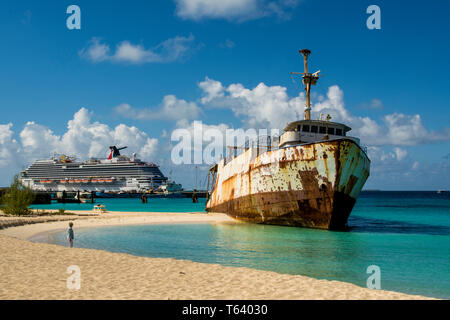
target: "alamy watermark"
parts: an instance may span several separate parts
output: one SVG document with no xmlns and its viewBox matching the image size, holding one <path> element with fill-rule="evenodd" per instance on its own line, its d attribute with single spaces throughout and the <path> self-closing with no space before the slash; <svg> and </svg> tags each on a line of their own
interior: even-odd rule
<svg viewBox="0 0 450 320">
<path fill-rule="evenodd" d="M 66 19 L 66 27 L 70 30 L 81 30 L 81 8 L 77 5 L 69 5 L 66 10 L 66 13 L 71 15 Z M 377 30 L 381 29 L 381 8 L 377 5 L 371 5 L 366 8 L 366 13 L 371 15 L 367 18 L 366 25 L 369 30 L 377 29 Z"/>
<path fill-rule="evenodd" d="M 279 135 L 279 129 L 271 129 L 269 134 L 269 129 L 261 129 L 257 130 L 252 128 L 246 130 L 242 129 L 231 129 L 221 130 L 216 127 L 212 127 L 204 126 L 201 121 L 194 121 L 193 126 L 189 129 L 182 128 L 174 130 L 171 135 L 171 141 L 178 143 L 172 148 L 171 155 L 171 159 L 173 163 L 177 165 L 184 164 L 212 164 L 216 163 L 225 157 L 233 156 L 243 150 L 250 149 L 254 149 L 259 153 L 259 149 L 269 150 L 274 146 L 278 147 Z"/>
<path fill-rule="evenodd" d="M 67 7 L 66 13 L 71 15 L 67 18 L 66 23 L 66 25 L 69 30 L 75 30 L 73 29 L 80 30 L 81 28 L 81 10 L 79 6 L 77 5 L 71 5 Z"/>
<path fill-rule="evenodd" d="M 75 265 L 70 265 L 65 272 L 69 274 L 69 276 L 66 281 L 66 285 L 67 289 L 72 290 L 80 290 L 81 286 L 81 270 L 79 266 Z"/>
<path fill-rule="evenodd" d="M 375 5 L 371 5 L 367 8 L 366 13 L 370 15 L 366 21 L 366 25 L 369 30 L 380 29 L 381 29 L 381 10 L 379 6 Z"/>
<path fill-rule="evenodd" d="M 381 289 L 381 270 L 379 266 L 375 265 L 371 265 L 367 267 L 366 273 L 371 275 L 368 278 L 366 282 L 367 288 L 372 289 Z"/>
</svg>

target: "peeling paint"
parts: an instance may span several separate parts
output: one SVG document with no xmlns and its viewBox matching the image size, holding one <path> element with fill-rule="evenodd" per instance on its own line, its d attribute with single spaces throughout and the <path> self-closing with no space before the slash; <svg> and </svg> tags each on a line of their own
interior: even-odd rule
<svg viewBox="0 0 450 320">
<path fill-rule="evenodd" d="M 352 139 L 338 139 L 307 144 L 269 151 L 257 156 L 256 149 L 249 149 L 227 163 L 222 159 L 217 165 L 217 175 L 214 187 L 206 205 L 207 212 L 224 212 L 235 218 L 251 222 L 283 225 L 302 226 L 327 229 L 340 229 L 345 227 L 348 217 L 361 190 L 369 175 L 370 161 L 364 151 Z"/>
</svg>

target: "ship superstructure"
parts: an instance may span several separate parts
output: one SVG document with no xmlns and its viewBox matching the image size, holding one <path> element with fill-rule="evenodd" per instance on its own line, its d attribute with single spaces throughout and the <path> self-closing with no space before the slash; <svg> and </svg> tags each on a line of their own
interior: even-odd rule
<svg viewBox="0 0 450 320">
<path fill-rule="evenodd" d="M 308 56 L 312 53 L 307 48 L 299 51 L 303 57 L 305 72 L 291 74 L 301 74 L 306 93 L 305 120 L 295 121 L 287 124 L 281 137 L 268 139 L 269 143 L 264 147 L 247 145 L 242 148 L 243 152 L 239 155 L 223 159 L 211 168 L 208 180 L 208 199 L 205 210 L 212 212 L 223 212 L 234 218 L 248 222 L 329 229 L 342 229 L 346 227 L 348 217 L 370 172 L 370 161 L 358 138 L 346 135 L 352 129 L 344 124 L 330 121 L 332 117 L 320 115 L 315 121 L 311 119 L 310 87 L 316 84 L 321 72 L 308 73 Z"/>
<path fill-rule="evenodd" d="M 167 182 L 167 178 L 161 172 L 158 165 L 148 162 L 144 162 L 137 158 L 135 153 L 130 157 L 119 154 L 121 150 L 127 147 L 119 148 L 115 146 L 110 147 L 111 152 L 107 159 L 92 159 L 82 162 L 77 162 L 76 158 L 63 155 L 47 160 L 37 160 L 28 168 L 22 172 L 21 177 L 22 184 L 38 191 L 92 191 L 115 192 L 123 191 L 126 192 L 143 192 L 156 189 Z"/>
</svg>

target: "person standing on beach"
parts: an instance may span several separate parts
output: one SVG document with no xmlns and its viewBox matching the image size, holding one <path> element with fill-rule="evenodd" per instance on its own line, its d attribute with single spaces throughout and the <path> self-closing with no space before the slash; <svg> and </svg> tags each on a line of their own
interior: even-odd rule
<svg viewBox="0 0 450 320">
<path fill-rule="evenodd" d="M 70 249 L 71 248 L 73 247 L 74 233 L 73 229 L 72 226 L 73 228 L 73 223 L 71 222 L 69 222 L 69 227 L 67 232 L 67 236 L 69 244 Z"/>
</svg>

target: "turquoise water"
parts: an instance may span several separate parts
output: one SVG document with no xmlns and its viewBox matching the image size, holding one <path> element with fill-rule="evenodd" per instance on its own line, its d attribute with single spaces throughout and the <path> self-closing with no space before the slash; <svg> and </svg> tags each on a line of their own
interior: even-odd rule
<svg viewBox="0 0 450 320">
<path fill-rule="evenodd" d="M 305 275 L 313 278 L 346 281 L 365 287 L 368 275 L 365 270 L 372 264 L 381 268 L 381 289 L 450 299 L 450 196 L 427 192 L 366 192 L 361 195 L 349 220 L 350 232 L 336 232 L 308 229 L 247 224 L 228 224 L 218 225 L 204 224 L 130 226 L 87 229 L 75 229 L 77 247 L 93 248 L 151 257 L 167 257 L 233 266 L 242 266 L 285 273 Z M 195 211 L 189 199 L 159 199 L 152 204 L 157 207 L 167 206 L 163 211 L 170 211 L 172 204 L 177 209 L 185 201 L 185 211 Z M 44 241 L 66 246 L 65 233 L 59 232 L 48 236 Z M 125 199 L 117 199 L 117 204 Z"/>
<path fill-rule="evenodd" d="M 204 198 L 199 198 L 197 203 L 192 203 L 192 198 L 148 198 L 148 203 L 144 204 L 142 203 L 140 198 L 105 198 L 103 199 L 96 199 L 95 204 L 103 204 L 108 211 L 142 212 L 195 212 L 204 211 L 206 199 Z M 64 204 L 55 202 L 49 205 L 34 205 L 30 208 L 41 209 L 65 209 L 68 211 L 73 210 L 92 211 L 94 205 L 90 203 L 68 203 Z"/>
</svg>

